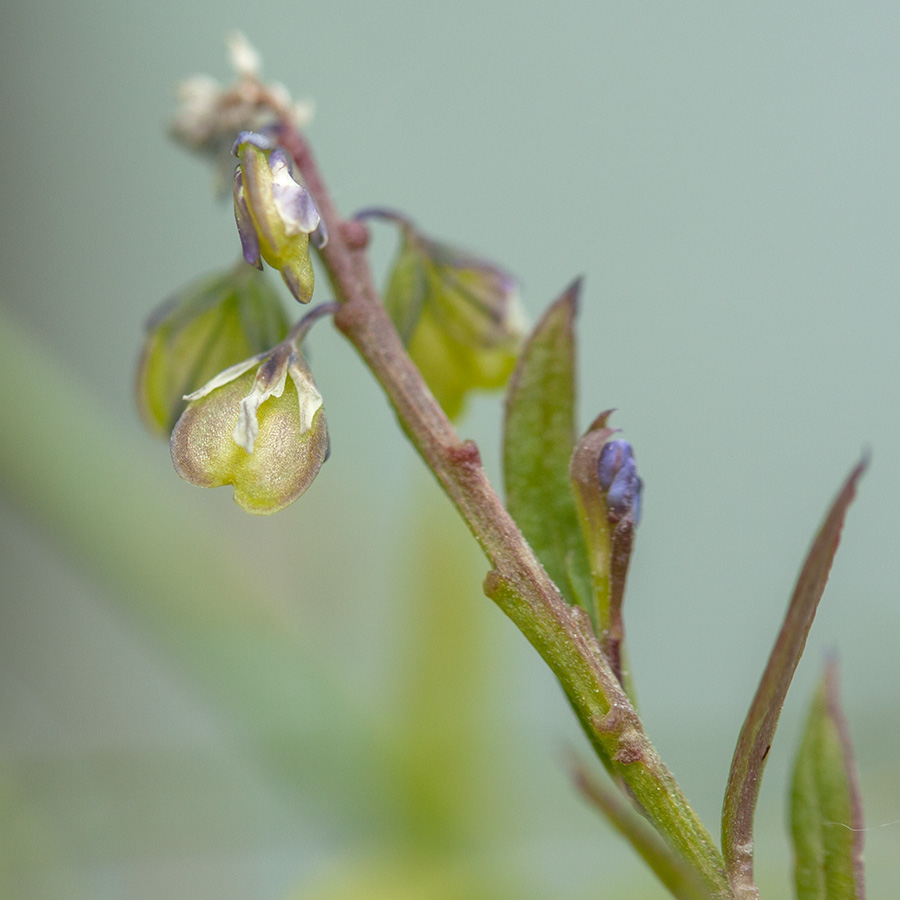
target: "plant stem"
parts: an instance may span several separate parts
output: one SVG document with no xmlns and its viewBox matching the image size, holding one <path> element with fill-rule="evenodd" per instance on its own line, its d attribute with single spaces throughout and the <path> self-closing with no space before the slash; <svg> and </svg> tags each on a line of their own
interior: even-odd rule
<svg viewBox="0 0 900 900">
<path fill-rule="evenodd" d="M 284 120 L 279 139 L 294 161 L 324 220 L 331 237 L 319 253 L 341 307 L 334 322 L 355 347 L 387 393 L 402 428 L 459 511 L 493 567 L 485 581 L 485 593 L 501 607 L 543 657 L 561 683 L 597 752 L 611 761 L 613 772 L 626 783 L 635 801 L 682 858 L 696 871 L 712 898 L 731 898 L 722 858 L 702 823 L 652 746 L 637 715 L 598 646 L 590 624 L 566 603 L 555 584 L 550 580 L 486 477 L 475 443 L 461 441 L 411 361 L 377 294 L 364 250 L 366 240 L 358 222 L 343 222 L 330 198 L 305 138 Z"/>
</svg>

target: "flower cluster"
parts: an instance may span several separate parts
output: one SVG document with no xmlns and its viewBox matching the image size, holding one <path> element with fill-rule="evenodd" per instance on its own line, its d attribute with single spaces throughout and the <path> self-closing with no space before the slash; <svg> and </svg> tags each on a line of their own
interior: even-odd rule
<svg viewBox="0 0 900 900">
<path fill-rule="evenodd" d="M 225 141 L 237 162 L 232 178 L 234 214 L 244 261 L 240 269 L 193 287 L 152 321 L 139 374 L 140 403 L 145 418 L 155 431 L 171 430 L 171 456 L 177 472 L 189 482 L 206 487 L 233 485 L 235 502 L 252 513 L 270 513 L 284 508 L 308 489 L 328 455 L 328 438 L 323 402 L 300 347 L 310 323 L 328 307 L 317 307 L 289 332 L 278 300 L 261 294 L 263 261 L 279 272 L 294 298 L 304 304 L 311 300 L 315 284 L 309 244 L 321 250 L 327 242 L 325 224 L 309 191 L 293 174 L 291 157 L 277 144 L 280 129 L 298 124 L 306 110 L 294 108 L 282 87 L 262 84 L 259 57 L 242 36 L 233 35 L 229 44 L 237 83 L 225 90 L 206 77 L 193 78 L 181 86 L 182 103 L 171 129 L 188 149 L 211 156 L 220 167 Z M 413 360 L 448 416 L 458 415 L 470 390 L 502 387 L 508 379 L 524 339 L 525 328 L 514 279 L 497 266 L 425 237 L 406 218 L 386 213 L 385 217 L 401 225 L 402 241 L 385 296 L 385 304 Z"/>
</svg>

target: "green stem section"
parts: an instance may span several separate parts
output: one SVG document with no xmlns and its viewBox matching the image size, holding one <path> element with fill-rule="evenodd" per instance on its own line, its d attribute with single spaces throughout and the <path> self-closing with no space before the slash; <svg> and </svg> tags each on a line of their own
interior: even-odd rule
<svg viewBox="0 0 900 900">
<path fill-rule="evenodd" d="M 589 623 L 570 607 L 547 575 L 486 477 L 475 443 L 461 441 L 408 356 L 377 294 L 365 254 L 366 234 L 360 222 L 343 222 L 330 198 L 305 138 L 285 124 L 280 137 L 283 145 L 291 153 L 329 231 L 329 243 L 319 252 L 341 309 L 335 316 L 336 325 L 355 347 L 387 393 L 402 428 L 459 511 L 493 567 L 486 580 L 485 591 L 528 638 L 558 678 L 597 751 L 612 760 L 613 773 L 626 783 L 634 799 L 684 861 L 698 874 L 712 898 L 732 897 L 721 857 L 713 841 L 652 746 L 637 715 L 598 646 Z"/>
</svg>

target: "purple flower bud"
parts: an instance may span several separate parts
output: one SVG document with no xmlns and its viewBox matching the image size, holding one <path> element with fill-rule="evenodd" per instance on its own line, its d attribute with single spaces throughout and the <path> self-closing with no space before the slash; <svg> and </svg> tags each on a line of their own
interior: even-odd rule
<svg viewBox="0 0 900 900">
<path fill-rule="evenodd" d="M 607 442 L 602 448 L 597 463 L 597 476 L 600 487 L 605 492 L 608 517 L 613 522 L 618 521 L 630 512 L 636 525 L 640 515 L 640 499 L 642 482 L 638 475 L 632 447 L 627 440 L 618 439 Z"/>
</svg>

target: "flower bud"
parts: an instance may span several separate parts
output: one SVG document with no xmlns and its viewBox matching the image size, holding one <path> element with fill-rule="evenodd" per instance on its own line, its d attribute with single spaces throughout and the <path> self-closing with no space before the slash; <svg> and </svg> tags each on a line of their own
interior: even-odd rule
<svg viewBox="0 0 900 900">
<path fill-rule="evenodd" d="M 233 146 L 240 163 L 235 172 L 233 186 L 235 216 L 245 261 L 261 269 L 261 259 L 280 271 L 287 286 L 299 302 L 306 303 L 311 299 L 314 285 L 314 275 L 309 253 L 309 235 L 319 233 L 320 217 L 309 191 L 293 179 L 289 160 L 283 149 L 275 149 L 267 137 L 251 132 L 242 132 Z"/>
<path fill-rule="evenodd" d="M 435 397 L 449 417 L 455 417 L 461 412 L 466 395 L 473 389 L 502 388 L 511 373 L 525 337 L 526 324 L 519 305 L 515 279 L 492 264 L 425 237 L 404 220 L 399 220 L 402 228 L 401 244 L 385 294 L 385 305 L 409 352 Z M 393 214 L 374 213 L 397 220 Z"/>
<path fill-rule="evenodd" d="M 249 513 L 268 514 L 281 510 L 298 498 L 311 484 L 328 455 L 328 438 L 322 398 L 300 351 L 287 340 L 268 352 L 251 358 L 223 371 L 200 389 L 185 397 L 190 403 L 172 432 L 171 449 L 174 468 L 183 479 L 205 488 L 233 484 L 235 501 Z"/>
<path fill-rule="evenodd" d="M 283 340 L 289 328 L 278 293 L 263 274 L 242 264 L 236 267 L 193 283 L 170 299 L 149 320 L 136 380 L 137 404 L 147 427 L 154 433 L 168 436 L 186 406 L 184 395 L 196 389 L 222 370 L 249 356 L 262 352 Z"/>
<path fill-rule="evenodd" d="M 630 512 L 635 525 L 639 522 L 642 481 L 638 476 L 632 448 L 629 442 L 621 439 L 609 441 L 603 445 L 597 463 L 597 477 L 601 490 L 605 492 L 606 514 L 611 523 L 617 522 Z"/>
<path fill-rule="evenodd" d="M 624 624 L 622 610 L 627 573 L 634 539 L 634 531 L 640 516 L 642 482 L 638 475 L 632 447 L 628 441 L 612 437 L 616 430 L 606 426 L 609 411 L 600 415 L 577 444 L 570 463 L 570 476 L 591 569 L 594 593 L 593 618 L 601 646 L 620 681 L 629 689 L 629 681 L 623 665 Z"/>
</svg>

